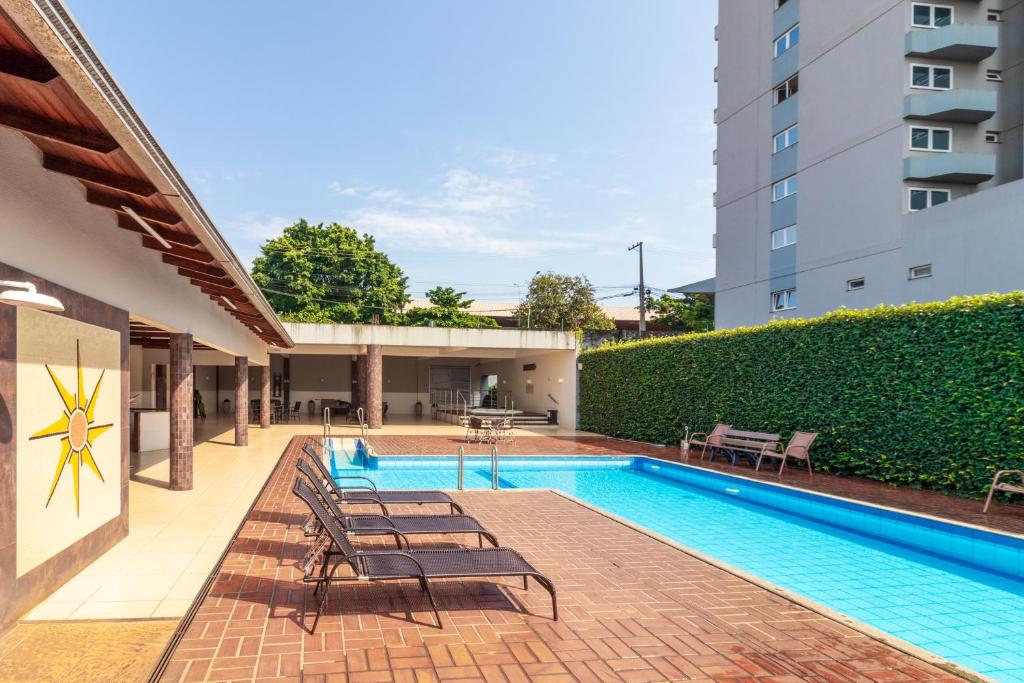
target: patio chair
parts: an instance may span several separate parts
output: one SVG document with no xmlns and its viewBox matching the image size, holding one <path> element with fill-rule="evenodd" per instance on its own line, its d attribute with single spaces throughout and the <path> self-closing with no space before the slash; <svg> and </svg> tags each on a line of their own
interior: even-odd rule
<svg viewBox="0 0 1024 683">
<path fill-rule="evenodd" d="M 297 476 L 292 490 L 307 505 L 323 527 L 324 536 L 312 545 L 302 563 L 304 585 L 314 584 L 314 598 L 322 590 L 316 610 L 316 616 L 309 631 L 314 632 L 319 617 L 327 606 L 331 583 L 410 579 L 418 580 L 422 591 L 427 594 L 439 628 L 444 628 L 430 586 L 430 579 L 469 578 L 523 577 L 524 589 L 528 589 L 528 578 L 532 577 L 549 592 L 552 602 L 553 619 L 557 621 L 557 600 L 554 584 L 513 549 L 501 547 L 470 549 L 406 550 L 356 550 L 349 541 L 341 524 L 326 509 L 311 487 Z M 304 630 L 308 592 L 304 587 L 300 625 Z M 346 564 L 351 569 L 353 576 L 338 576 L 337 572 Z M 338 558 L 332 567 L 331 558 Z"/>
<path fill-rule="evenodd" d="M 300 416 L 302 405 L 302 401 L 296 401 L 292 409 L 290 418 L 293 419 L 298 420 Z"/>
<path fill-rule="evenodd" d="M 1024 470 L 1002 470 L 997 472 L 990 487 L 984 508 L 982 513 L 987 513 L 991 503 L 993 496 L 996 491 L 1000 491 L 1018 494 L 1024 494 Z M 1007 481 L 1000 481 L 1005 477 L 1009 477 L 1014 476 L 1019 478 L 1019 483 L 1014 484 Z"/>
<path fill-rule="evenodd" d="M 485 529 L 475 518 L 465 514 L 432 515 L 383 515 L 367 514 L 347 515 L 342 513 L 323 481 L 303 458 L 299 458 L 296 467 L 310 482 L 327 509 L 339 522 L 347 533 L 354 536 L 365 535 L 381 536 L 390 534 L 395 540 L 397 548 L 401 551 L 404 540 L 406 548 L 412 548 L 408 536 L 431 534 L 447 535 L 454 534 L 476 534 L 481 548 L 485 537 L 495 547 L 499 546 L 496 537 Z M 323 529 L 314 516 L 307 523 L 304 530 L 307 536 L 319 534 Z"/>
<path fill-rule="evenodd" d="M 496 419 L 491 421 L 489 432 L 489 439 L 494 443 L 498 443 L 506 441 L 514 443 L 515 439 L 513 421 L 509 418 Z"/>
<path fill-rule="evenodd" d="M 339 504 L 366 505 L 378 505 L 385 515 L 389 514 L 386 506 L 398 504 L 437 504 L 448 505 L 452 514 L 464 514 L 463 508 L 447 494 L 440 491 L 404 490 L 378 490 L 373 481 L 366 477 L 354 475 L 333 476 L 319 456 L 306 444 L 302 449 L 316 466 L 323 477 L 325 484 Z M 364 483 L 350 486 L 339 486 L 340 480 L 351 481 L 359 481 Z"/>
<path fill-rule="evenodd" d="M 465 440 L 479 442 L 483 441 L 486 437 L 488 429 L 485 425 L 483 419 L 475 416 L 471 416 L 468 422 Z"/>
<path fill-rule="evenodd" d="M 722 440 L 726 434 L 732 427 L 732 425 L 718 423 L 714 428 L 711 433 L 694 433 L 690 438 L 689 442 L 691 446 L 696 445 L 701 447 L 701 453 L 700 460 L 702 461 L 709 447 L 712 449 L 722 446 Z M 700 440 L 698 437 L 704 437 Z"/>
<path fill-rule="evenodd" d="M 787 458 L 794 458 L 806 461 L 809 477 L 813 480 L 813 472 L 811 463 L 810 448 L 818 436 L 818 433 L 795 432 L 784 450 L 780 453 L 764 451 L 759 455 L 754 471 L 758 471 L 764 457 L 779 457 L 781 461 L 778 473 L 780 477 L 786 465 Z"/>
</svg>

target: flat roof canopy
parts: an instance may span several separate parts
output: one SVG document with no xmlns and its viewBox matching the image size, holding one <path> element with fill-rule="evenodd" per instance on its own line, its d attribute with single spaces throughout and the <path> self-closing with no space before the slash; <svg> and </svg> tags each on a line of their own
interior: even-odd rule
<svg viewBox="0 0 1024 683">
<path fill-rule="evenodd" d="M 284 323 L 286 330 L 297 345 L 288 353 L 301 354 L 363 354 L 369 344 L 380 344 L 388 356 L 510 358 L 552 352 L 577 350 L 575 333 L 549 331 L 514 329 L 472 329 L 363 325 Z"/>
</svg>

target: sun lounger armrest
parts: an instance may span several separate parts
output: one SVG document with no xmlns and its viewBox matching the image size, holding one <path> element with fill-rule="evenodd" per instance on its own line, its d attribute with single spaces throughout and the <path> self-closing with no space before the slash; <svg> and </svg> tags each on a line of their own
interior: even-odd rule
<svg viewBox="0 0 1024 683">
<path fill-rule="evenodd" d="M 692 433 L 689 439 L 691 443 L 699 440 L 697 437 L 702 437 L 705 441 L 708 437 L 708 433 Z"/>
<path fill-rule="evenodd" d="M 367 482 L 368 486 L 346 486 L 343 488 L 356 489 L 365 489 L 375 491 L 377 491 L 377 487 L 371 479 L 365 477 L 352 475 L 346 475 L 334 477 L 335 481 L 342 480 L 361 480 Z"/>
</svg>

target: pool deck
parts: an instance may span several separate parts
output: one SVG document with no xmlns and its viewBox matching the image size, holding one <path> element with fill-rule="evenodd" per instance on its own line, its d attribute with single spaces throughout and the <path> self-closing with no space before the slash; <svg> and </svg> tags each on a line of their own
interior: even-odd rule
<svg viewBox="0 0 1024 683">
<path fill-rule="evenodd" d="M 425 598 L 411 582 L 359 585 L 334 590 L 330 609 L 313 635 L 303 634 L 296 617 L 303 596 L 297 563 L 307 548 L 301 529 L 306 510 L 290 490 L 303 437 L 292 440 L 254 504 L 208 589 L 199 596 L 198 610 L 171 652 L 162 681 L 293 680 L 312 681 L 661 681 L 666 680 L 745 681 L 949 681 L 961 679 L 617 521 L 557 493 L 540 491 L 466 491 L 455 497 L 505 544 L 516 548 L 556 583 L 561 621 L 552 622 L 548 594 L 534 584 L 528 592 L 512 580 L 437 583 L 436 593 L 446 628 L 434 628 Z M 644 453 L 644 447 L 671 456 L 672 450 L 593 438 L 524 437 L 502 452 Z M 370 440 L 378 452 L 451 452 L 450 437 L 374 437 Z"/>
</svg>

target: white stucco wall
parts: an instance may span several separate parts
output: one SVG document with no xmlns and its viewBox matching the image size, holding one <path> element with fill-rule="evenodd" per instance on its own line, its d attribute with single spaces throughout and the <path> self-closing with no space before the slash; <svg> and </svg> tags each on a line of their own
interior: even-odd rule
<svg viewBox="0 0 1024 683">
<path fill-rule="evenodd" d="M 497 374 L 499 391 L 511 391 L 517 410 L 539 413 L 543 413 L 550 409 L 557 409 L 559 413 L 559 423 L 561 427 L 573 428 L 576 424 L 576 354 L 573 350 L 539 354 L 494 362 L 483 362 L 473 370 L 474 385 L 478 387 L 482 376 Z M 536 364 L 536 370 L 524 371 L 523 365 Z M 528 383 L 532 384 L 532 392 L 527 391 Z"/>
</svg>

